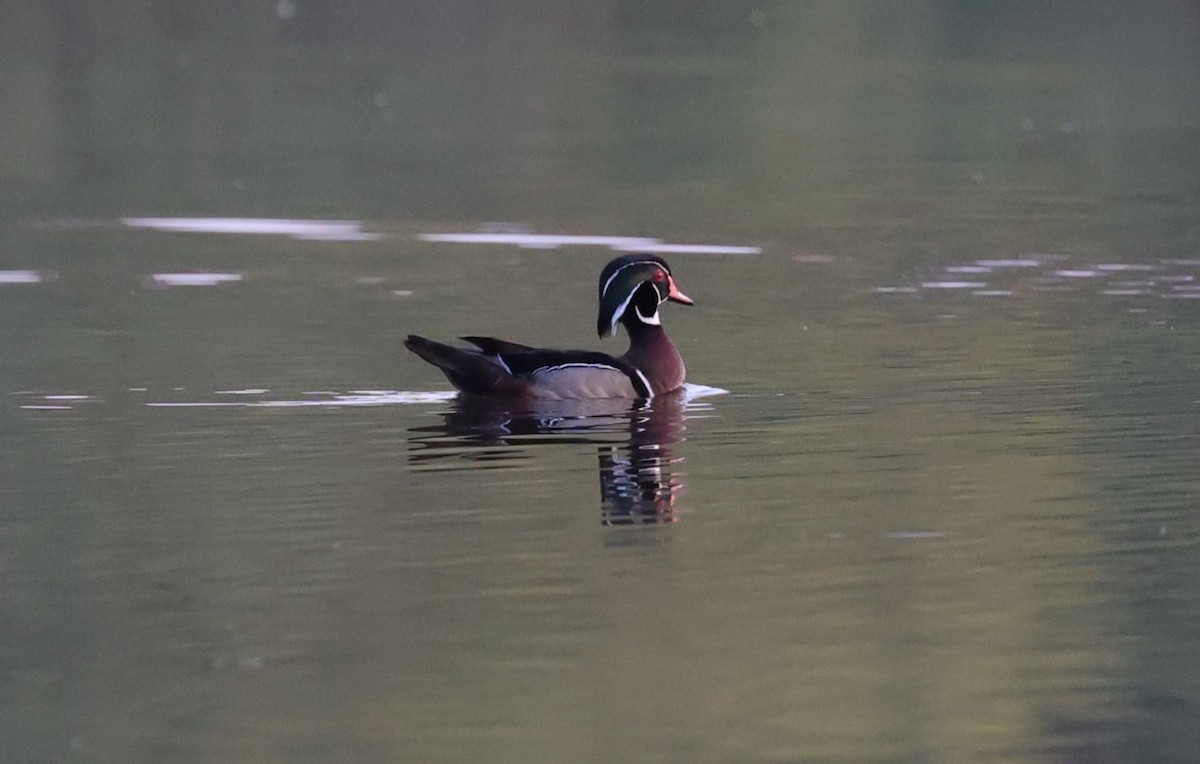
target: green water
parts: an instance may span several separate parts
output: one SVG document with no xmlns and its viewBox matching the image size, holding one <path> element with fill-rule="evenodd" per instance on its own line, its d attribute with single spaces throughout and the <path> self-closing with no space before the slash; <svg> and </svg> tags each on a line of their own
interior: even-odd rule
<svg viewBox="0 0 1200 764">
<path fill-rule="evenodd" d="M 1200 11 L 1187 2 L 841 3 L 340 4 L 298 1 L 235 9 L 195 3 L 46 4 L 0 10 L 0 667 L 0 759 L 6 762 L 611 762 L 1192 762 L 1200 755 L 1200 543 Z M 524 411 L 461 404 L 438 372 L 402 349 L 404 335 L 490 334 L 532 344 L 624 350 L 623 341 L 594 338 L 596 274 L 614 252 L 605 246 L 443 242 L 428 234 L 644 236 L 660 245 L 737 246 L 759 254 L 667 253 L 679 285 L 697 305 L 662 309 L 696 386 L 688 400 Z M 158 230 L 167 216 L 225 233 Z M 314 230 L 249 220 L 348 221 Z"/>
</svg>

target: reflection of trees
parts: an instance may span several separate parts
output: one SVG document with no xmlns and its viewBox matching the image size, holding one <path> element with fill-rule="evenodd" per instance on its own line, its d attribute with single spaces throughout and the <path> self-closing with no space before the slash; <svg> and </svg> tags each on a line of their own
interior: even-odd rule
<svg viewBox="0 0 1200 764">
<path fill-rule="evenodd" d="M 1166 1 L 1136 5 L 1078 0 L 1060 4 L 868 3 L 721 4 L 674 2 L 660 8 L 617 2 L 516 13 L 460 2 L 416 4 L 360 3 L 344 13 L 325 2 L 293 2 L 294 13 L 230 13 L 223 5 L 200 3 L 86 3 L 66 1 L 7 7 L 0 29 L 0 70 L 14 90 L 0 119 L 0 175 L 35 181 L 64 201 L 191 208 L 343 210 L 365 216 L 425 210 L 477 219 L 530 212 L 640 220 L 644 204 L 666 207 L 681 227 L 704 227 L 716 210 L 773 234 L 887 213 L 894 227 L 915 214 L 999 213 L 996 190 L 1029 191 L 1031 179 L 1051 193 L 1077 183 L 1109 191 L 1148 160 L 1106 131 L 1196 125 L 1195 8 Z M 895 199 L 918 182 L 933 196 Z M 1191 178 L 1167 160 L 1151 168 Z"/>
</svg>

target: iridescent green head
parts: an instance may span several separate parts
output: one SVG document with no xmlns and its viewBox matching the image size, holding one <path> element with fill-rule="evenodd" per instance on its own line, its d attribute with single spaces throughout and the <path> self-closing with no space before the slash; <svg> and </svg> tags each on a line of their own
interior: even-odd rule
<svg viewBox="0 0 1200 764">
<path fill-rule="evenodd" d="M 597 326 L 598 334 L 603 337 L 615 334 L 617 323 L 635 321 L 649 325 L 659 325 L 658 306 L 667 300 L 691 306 L 694 302 L 677 288 L 668 265 L 661 257 L 648 254 L 630 254 L 616 258 L 608 263 L 601 272 L 598 285 L 599 307 Z"/>
</svg>

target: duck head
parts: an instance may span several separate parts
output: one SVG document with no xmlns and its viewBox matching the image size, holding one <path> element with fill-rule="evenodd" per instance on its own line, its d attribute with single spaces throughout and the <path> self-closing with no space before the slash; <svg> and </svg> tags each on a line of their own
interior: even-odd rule
<svg viewBox="0 0 1200 764">
<path fill-rule="evenodd" d="M 614 259 L 605 266 L 600 275 L 598 284 L 599 308 L 597 323 L 598 334 L 603 337 L 615 334 L 618 323 L 625 322 L 628 328 L 631 322 L 654 326 L 660 325 L 658 307 L 667 300 L 690 306 L 694 301 L 679 290 L 674 281 L 668 264 L 661 257 L 647 254 L 629 254 Z"/>
</svg>

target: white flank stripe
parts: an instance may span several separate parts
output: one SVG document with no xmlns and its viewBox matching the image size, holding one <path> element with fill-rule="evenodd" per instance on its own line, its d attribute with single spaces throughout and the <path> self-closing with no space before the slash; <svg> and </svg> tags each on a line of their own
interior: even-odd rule
<svg viewBox="0 0 1200 764">
<path fill-rule="evenodd" d="M 551 366 L 541 367 L 534 370 L 532 374 L 546 373 L 569 368 L 593 368 L 622 371 L 613 365 L 577 362 L 573 362 Z"/>
<path fill-rule="evenodd" d="M 599 364 L 576 362 L 544 367 L 540 367 L 532 372 L 532 375 L 536 375 L 571 368 L 593 368 L 617 371 L 624 374 L 624 371 L 614 366 L 606 364 Z M 652 398 L 654 394 L 653 389 L 647 378 L 641 370 L 634 367 L 634 371 L 644 386 L 647 392 L 647 398 Z"/>
</svg>

